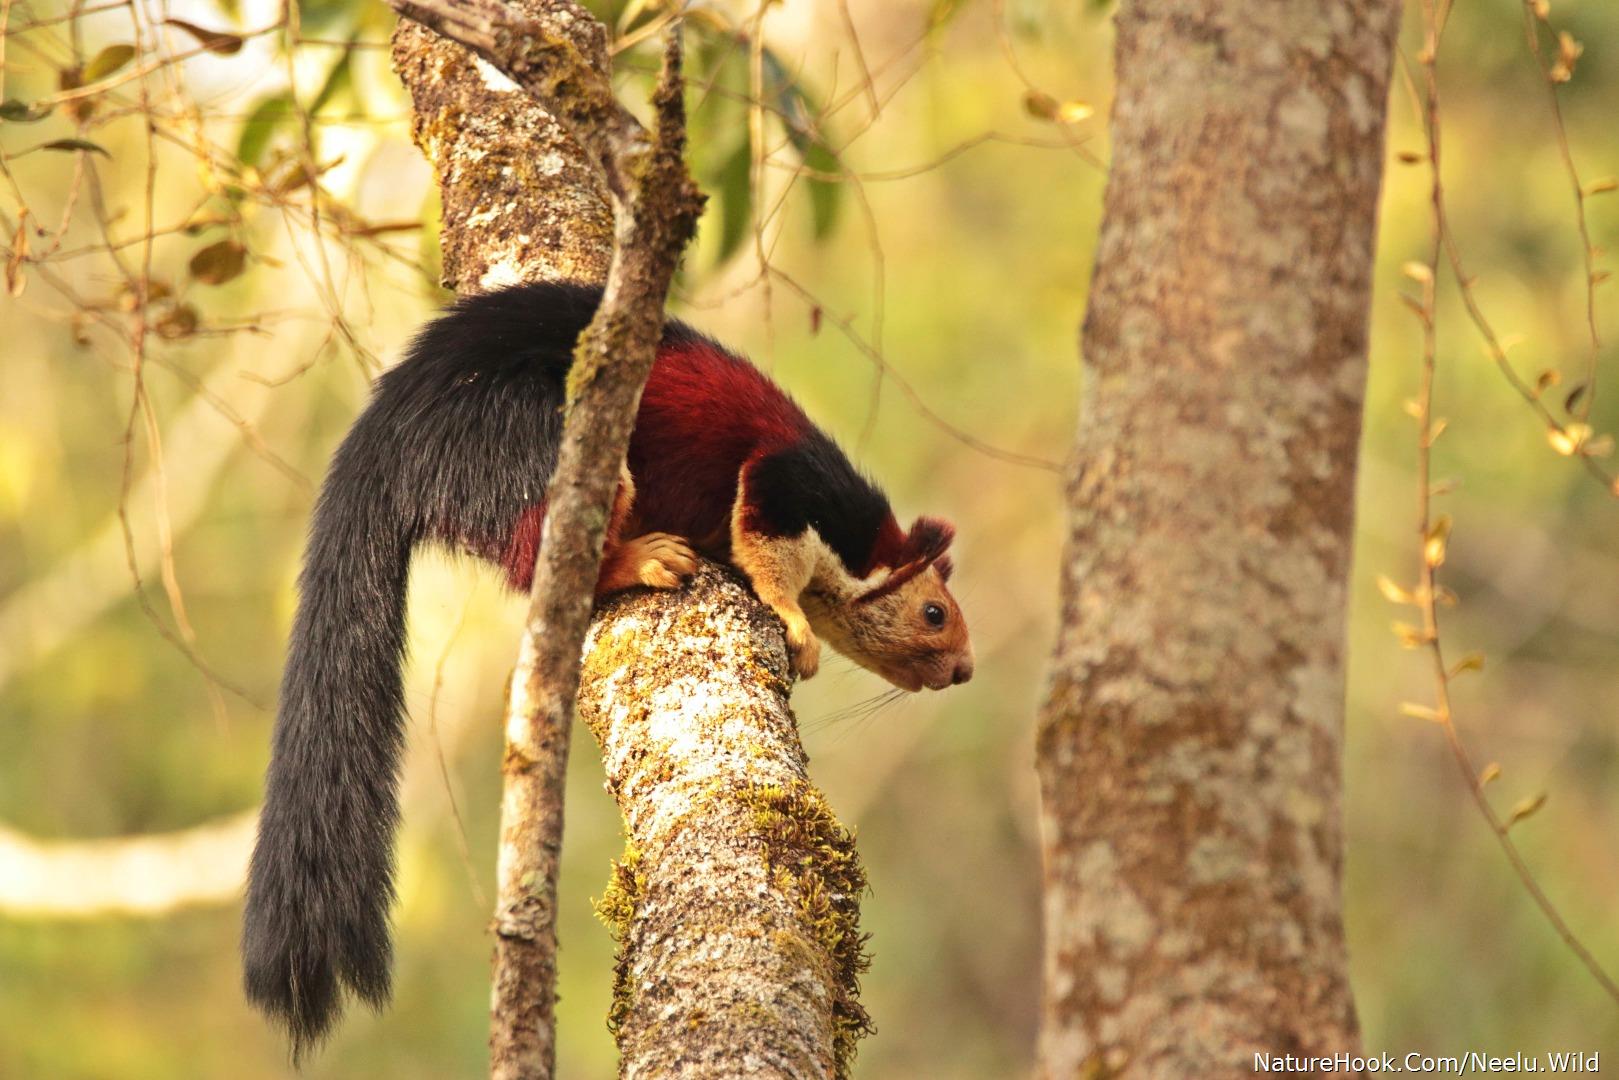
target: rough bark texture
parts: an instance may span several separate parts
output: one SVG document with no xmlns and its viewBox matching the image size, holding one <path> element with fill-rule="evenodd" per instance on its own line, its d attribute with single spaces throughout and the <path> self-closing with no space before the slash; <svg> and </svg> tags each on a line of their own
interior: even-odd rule
<svg viewBox="0 0 1619 1080">
<path fill-rule="evenodd" d="M 599 909 L 621 945 L 612 1019 L 625 1077 L 842 1077 L 869 1020 L 857 1001 L 858 975 L 865 966 L 857 907 L 866 883 L 850 835 L 838 824 L 807 777 L 807 764 L 788 702 L 788 660 L 780 623 L 734 575 L 708 564 L 684 593 L 640 593 L 616 599 L 599 615 L 588 640 L 578 710 L 601 744 L 609 787 L 623 810 L 628 844 Z"/>
<path fill-rule="evenodd" d="M 1340 785 L 1346 596 L 1385 105 L 1398 0 L 1236 5 L 1212 0 L 1125 0 L 1118 14 L 1112 167 L 1083 341 L 1085 379 L 1062 582 L 1062 624 L 1039 739 L 1046 859 L 1046 974 L 1040 1058 L 1044 1076 L 1250 1076 L 1255 1054 L 1353 1052 L 1359 1046 L 1340 911 Z"/>
<path fill-rule="evenodd" d="M 462 295 L 533 279 L 603 280 L 612 251 L 612 217 L 602 176 L 564 129 L 537 101 L 506 76 L 462 46 L 403 18 L 393 38 L 394 66 L 412 98 L 412 136 L 435 170 L 442 203 L 443 283 Z M 511 0 L 513 12 L 532 17 L 544 8 L 543 0 Z M 590 33 L 586 24 L 578 23 L 578 34 Z"/>
</svg>

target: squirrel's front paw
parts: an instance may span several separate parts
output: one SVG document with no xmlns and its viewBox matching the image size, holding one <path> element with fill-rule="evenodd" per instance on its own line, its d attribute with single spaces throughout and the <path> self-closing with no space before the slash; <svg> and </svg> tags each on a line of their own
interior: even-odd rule
<svg viewBox="0 0 1619 1080">
<path fill-rule="evenodd" d="M 800 680 L 809 679 L 817 673 L 819 667 L 820 643 L 805 621 L 794 622 L 789 621 L 787 637 L 792 669 L 794 673 Z"/>
</svg>

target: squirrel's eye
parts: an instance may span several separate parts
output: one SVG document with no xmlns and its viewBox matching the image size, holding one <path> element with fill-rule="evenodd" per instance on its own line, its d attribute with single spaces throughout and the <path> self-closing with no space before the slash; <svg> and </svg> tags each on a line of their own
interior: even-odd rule
<svg viewBox="0 0 1619 1080">
<path fill-rule="evenodd" d="M 923 606 L 923 616 L 932 627 L 942 627 L 946 620 L 946 610 L 939 604 L 932 601 Z"/>
</svg>

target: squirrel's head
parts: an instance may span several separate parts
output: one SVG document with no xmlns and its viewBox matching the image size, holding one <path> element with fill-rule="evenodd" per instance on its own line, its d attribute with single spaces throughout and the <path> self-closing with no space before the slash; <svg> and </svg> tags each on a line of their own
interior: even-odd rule
<svg viewBox="0 0 1619 1080">
<path fill-rule="evenodd" d="M 975 662 L 965 617 L 947 585 L 952 566 L 947 552 L 955 530 L 940 518 L 919 517 L 905 538 L 893 565 L 879 568 L 863 581 L 851 578 L 832 588 L 812 588 L 804 597 L 804 607 L 813 629 L 841 653 L 902 689 L 914 692 L 926 687 L 937 690 L 970 680 Z"/>
</svg>

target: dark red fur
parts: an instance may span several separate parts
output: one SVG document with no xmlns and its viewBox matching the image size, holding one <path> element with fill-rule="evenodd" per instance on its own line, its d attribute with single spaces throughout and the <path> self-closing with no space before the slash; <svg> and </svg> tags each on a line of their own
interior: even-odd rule
<svg viewBox="0 0 1619 1080">
<path fill-rule="evenodd" d="M 689 538 L 695 547 L 719 558 L 729 557 L 729 526 L 742 466 L 751 458 L 790 446 L 808 432 L 812 424 L 799 407 L 755 367 L 701 340 L 665 347 L 658 356 L 644 393 L 628 453 L 629 467 L 638 487 L 633 517 L 640 531 L 662 531 Z"/>
<path fill-rule="evenodd" d="M 879 568 L 899 566 L 906 561 L 908 536 L 891 514 L 880 528 L 876 542 L 873 546 L 871 558 L 866 565 L 855 571 L 857 577 L 866 577 Z"/>
<path fill-rule="evenodd" d="M 666 343 L 659 352 L 644 392 L 628 452 L 628 463 L 637 491 L 627 535 L 662 531 L 687 538 L 695 548 L 718 560 L 730 558 L 730 522 L 744 465 L 796 445 L 815 429 L 800 407 L 756 367 L 702 338 Z M 858 577 L 926 556 L 921 548 L 938 536 L 921 519 L 908 535 L 890 514 L 881 522 L 865 563 L 848 568 Z M 528 590 L 544 517 L 543 505 L 525 510 L 502 545 L 501 565 L 513 590 Z"/>
<path fill-rule="evenodd" d="M 499 562 L 512 591 L 527 593 L 531 587 L 546 513 L 546 503 L 528 506 L 519 516 L 505 544 Z"/>
</svg>

